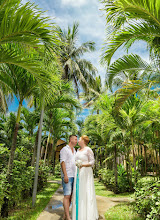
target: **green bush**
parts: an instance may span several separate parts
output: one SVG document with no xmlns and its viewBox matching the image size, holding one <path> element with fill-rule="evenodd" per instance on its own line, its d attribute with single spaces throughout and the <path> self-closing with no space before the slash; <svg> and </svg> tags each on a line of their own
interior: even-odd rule
<svg viewBox="0 0 160 220">
<path fill-rule="evenodd" d="M 34 168 L 32 167 L 26 167 L 26 162 L 22 161 L 18 161 L 14 160 L 14 166 L 13 168 L 11 182 L 9 188 L 9 194 L 10 206 L 12 206 L 16 204 L 21 200 L 31 195 L 32 191 L 34 176 Z"/>
<path fill-rule="evenodd" d="M 7 192 L 8 183 L 7 180 L 6 175 L 7 177 L 6 172 L 2 172 L 1 174 L 0 172 L 0 211 L 3 203 L 3 199 L 5 195 L 6 196 L 7 195 L 6 191 Z"/>
<path fill-rule="evenodd" d="M 3 146 L 3 144 L 0 144 L 0 172 L 7 166 L 9 158 L 9 152 L 8 148 Z"/>
<path fill-rule="evenodd" d="M 45 165 L 43 159 L 42 161 L 41 159 L 39 168 L 38 181 L 38 191 L 42 189 L 47 183 L 48 175 L 49 177 L 50 168 L 49 167 Z"/>
<path fill-rule="evenodd" d="M 142 215 L 145 219 L 149 220 L 150 219 L 156 220 L 160 219 L 160 181 L 155 181 L 154 178 L 142 178 L 142 179 L 138 181 L 135 187 L 135 194 L 136 206 L 135 208 L 138 213 Z"/>
<path fill-rule="evenodd" d="M 10 209 L 26 198 L 31 196 L 33 191 L 33 185 L 35 173 L 35 168 L 30 166 L 27 166 L 27 162 L 14 160 L 14 164 L 12 172 L 11 180 L 10 184 L 7 184 L 6 172 L 4 172 L 4 171 L 0 173 L 0 207 L 2 207 L 4 195 L 5 197 L 6 195 L 9 200 L 9 209 Z M 38 186 L 37 191 L 41 190 L 47 183 L 47 179 L 49 174 L 49 170 L 48 166 L 45 166 L 44 162 L 40 161 L 39 171 L 38 178 Z"/>
<path fill-rule="evenodd" d="M 127 177 L 127 173 L 124 167 L 125 166 L 119 165 L 118 168 L 118 191 L 121 193 L 130 191 L 130 187 L 128 178 Z"/>
<path fill-rule="evenodd" d="M 102 168 L 104 169 L 100 169 L 98 173 L 99 179 L 104 183 L 107 188 L 113 191 L 115 191 L 115 180 L 114 171 L 112 170 L 106 169 L 108 168 Z M 126 171 L 124 167 L 125 166 L 119 165 L 118 168 L 118 190 L 117 188 L 119 194 L 120 193 L 127 192 L 131 191 L 131 188 L 128 180 Z M 132 185 L 133 187 L 133 182 Z"/>
<path fill-rule="evenodd" d="M 106 168 L 102 168 L 104 169 L 100 169 L 98 173 L 98 175 L 100 179 L 108 189 L 114 190 L 115 184 L 114 172 L 113 171 Z"/>
<path fill-rule="evenodd" d="M 60 163 L 57 163 L 55 166 L 55 177 L 61 177 L 61 167 Z"/>
</svg>

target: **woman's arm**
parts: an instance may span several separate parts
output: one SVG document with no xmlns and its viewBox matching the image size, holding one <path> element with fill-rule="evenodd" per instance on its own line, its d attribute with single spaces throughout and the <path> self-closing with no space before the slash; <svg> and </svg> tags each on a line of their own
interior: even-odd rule
<svg viewBox="0 0 160 220">
<path fill-rule="evenodd" d="M 80 167 L 93 167 L 94 163 L 95 163 L 94 154 L 92 150 L 92 148 L 91 150 L 88 146 L 87 153 L 89 163 L 85 164 L 84 164 Z"/>
</svg>

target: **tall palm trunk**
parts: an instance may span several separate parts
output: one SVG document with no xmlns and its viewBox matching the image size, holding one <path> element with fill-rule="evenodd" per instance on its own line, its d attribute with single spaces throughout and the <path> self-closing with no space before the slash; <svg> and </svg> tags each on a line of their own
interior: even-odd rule
<svg viewBox="0 0 160 220">
<path fill-rule="evenodd" d="M 40 123 L 38 126 L 38 128 L 35 141 L 33 152 L 31 164 L 32 168 L 34 165 L 36 156 L 38 141 L 39 127 Z"/>
<path fill-rule="evenodd" d="M 8 175 L 12 172 L 13 162 L 16 148 L 17 138 L 19 126 L 21 112 L 22 104 L 23 100 L 22 99 L 19 103 L 18 111 L 17 114 L 16 123 L 15 127 L 12 141 L 12 145 L 10 153 L 9 161 L 8 166 Z"/>
<path fill-rule="evenodd" d="M 53 175 L 55 175 L 55 171 L 56 159 L 56 145 L 54 142 L 53 149 L 53 153 L 52 160 L 52 164 L 53 168 L 52 169 Z"/>
<path fill-rule="evenodd" d="M 38 176 L 39 166 L 40 150 L 41 144 L 42 128 L 43 123 L 44 107 L 44 98 L 43 100 L 41 112 L 40 123 L 39 133 L 38 136 L 38 140 L 37 155 L 36 162 L 35 175 L 33 189 L 32 202 L 32 206 L 34 206 L 36 201 L 37 188 L 38 182 Z"/>
</svg>

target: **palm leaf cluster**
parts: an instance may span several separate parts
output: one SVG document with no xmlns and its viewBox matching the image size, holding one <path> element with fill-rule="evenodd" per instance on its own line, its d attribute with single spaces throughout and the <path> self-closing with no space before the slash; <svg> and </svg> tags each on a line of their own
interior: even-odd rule
<svg viewBox="0 0 160 220">
<path fill-rule="evenodd" d="M 79 93 L 79 86 L 81 85 L 84 90 L 84 91 L 88 91 L 91 86 L 93 85 L 94 81 L 94 77 L 97 71 L 97 70 L 90 61 L 87 60 L 83 58 L 81 58 L 85 53 L 95 51 L 95 43 L 90 41 L 83 43 L 79 46 L 77 41 L 78 37 L 78 29 L 79 25 L 78 23 L 74 23 L 72 29 L 69 26 L 67 31 L 63 30 L 59 27 L 57 28 L 59 40 L 64 43 L 61 47 L 61 62 L 63 66 L 64 72 L 62 78 L 66 80 L 71 81 L 74 83 L 76 90 L 77 96 Z"/>
<path fill-rule="evenodd" d="M 106 16 L 106 20 L 110 26 L 109 31 L 110 30 L 104 49 L 102 57 L 103 62 L 108 64 L 107 75 L 106 79 L 107 83 L 111 89 L 120 88 L 116 93 L 118 93 L 116 109 L 120 108 L 128 97 L 133 94 L 144 88 L 148 85 L 150 86 L 151 84 L 155 86 L 159 83 L 159 50 L 160 28 L 160 6 L 159 1 L 149 0 L 136 1 L 128 0 L 118 0 L 116 1 L 103 1 Z M 114 54 L 123 47 L 127 50 L 137 41 L 143 41 L 147 43 L 148 47 L 150 53 L 151 63 L 144 61 L 139 55 L 133 54 L 128 54 L 118 59 L 113 63 L 110 62 Z M 139 86 L 139 81 L 145 86 Z"/>
</svg>

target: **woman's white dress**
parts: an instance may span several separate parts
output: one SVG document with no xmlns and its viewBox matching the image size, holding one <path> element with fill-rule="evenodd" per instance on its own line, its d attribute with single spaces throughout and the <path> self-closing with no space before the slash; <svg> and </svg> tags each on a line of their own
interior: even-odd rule
<svg viewBox="0 0 160 220">
<path fill-rule="evenodd" d="M 78 220 L 97 220 L 98 218 L 98 213 L 96 199 L 95 193 L 94 180 L 92 167 L 83 167 L 80 169 L 79 176 L 79 196 L 78 215 Z M 95 161 L 93 152 L 90 147 L 85 147 L 83 151 L 79 151 L 76 153 L 75 160 L 81 160 L 82 162 L 82 164 L 90 164 L 93 166 Z M 76 184 L 77 170 L 76 168 L 76 173 L 74 183 L 73 193 L 72 208 L 72 220 L 76 220 Z"/>
</svg>

